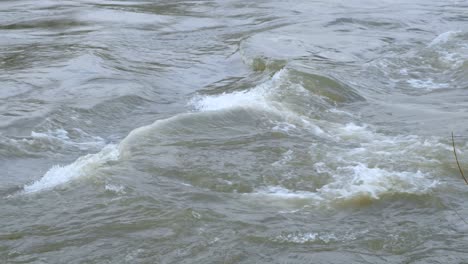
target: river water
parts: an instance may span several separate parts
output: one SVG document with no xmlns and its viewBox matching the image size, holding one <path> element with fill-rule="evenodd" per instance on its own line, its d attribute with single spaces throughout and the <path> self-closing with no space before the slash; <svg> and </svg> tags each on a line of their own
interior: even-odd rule
<svg viewBox="0 0 468 264">
<path fill-rule="evenodd" d="M 383 0 L 249 1 L 222 0 L 176 1 L 47 0 L 43 1 L 8 0 L 0 2 L 0 263 L 465 263 L 468 259 L 468 189 L 460 175 L 452 151 L 451 131 L 454 135 L 462 168 L 468 164 L 468 1 Z"/>
</svg>

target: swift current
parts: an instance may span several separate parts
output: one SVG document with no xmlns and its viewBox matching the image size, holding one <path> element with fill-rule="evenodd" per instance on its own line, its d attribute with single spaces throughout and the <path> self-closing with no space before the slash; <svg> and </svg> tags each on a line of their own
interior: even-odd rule
<svg viewBox="0 0 468 264">
<path fill-rule="evenodd" d="M 452 131 L 462 170 L 468 170 L 468 2 L 463 0 L 303 1 L 260 0 L 256 1 L 215 0 L 186 1 L 102 0 L 41 0 L 0 1 L 0 263 L 413 263 L 466 263 L 468 259 L 468 190 L 453 155 Z"/>
</svg>

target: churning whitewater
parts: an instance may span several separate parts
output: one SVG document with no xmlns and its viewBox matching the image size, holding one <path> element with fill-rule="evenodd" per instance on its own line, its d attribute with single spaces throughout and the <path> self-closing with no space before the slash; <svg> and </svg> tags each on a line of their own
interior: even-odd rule
<svg viewBox="0 0 468 264">
<path fill-rule="evenodd" d="M 382 1 L 236 1 L 232 0 L 188 1 L 121 1 L 107 0 L 67 1 L 17 1 L 0 1 L 0 241 L 0 263 L 375 263 L 464 263 L 468 258 L 468 189 L 459 170 L 466 171 L 468 152 L 468 54 L 467 1 L 386 0 Z"/>
<path fill-rule="evenodd" d="M 310 199 L 312 204 L 322 201 L 343 201 L 355 199 L 379 199 L 381 195 L 390 194 L 405 193 L 417 195 L 431 191 L 437 184 L 437 180 L 432 179 L 430 175 L 419 171 L 409 171 L 380 168 L 374 164 L 374 159 L 387 160 L 387 166 L 392 167 L 399 166 L 387 158 L 395 154 L 394 146 L 406 145 L 406 150 L 400 150 L 399 154 L 408 159 L 417 159 L 411 151 L 423 151 L 427 153 L 437 149 L 437 142 L 422 141 L 417 136 L 391 137 L 375 133 L 366 125 L 359 126 L 353 123 L 340 124 L 323 120 L 315 120 L 294 111 L 294 107 L 288 107 L 287 102 L 295 97 L 306 96 L 322 102 L 331 110 L 335 107 L 327 102 L 325 97 L 308 92 L 300 83 L 291 83 L 287 69 L 280 69 L 266 82 L 247 90 L 208 96 L 198 95 L 189 102 L 197 112 L 180 114 L 163 120 L 157 120 L 153 124 L 135 129 L 117 146 L 109 145 L 96 154 L 88 154 L 65 166 L 53 166 L 41 179 L 24 187 L 24 194 L 42 191 L 76 180 L 80 177 L 93 176 L 99 169 L 108 163 L 120 159 L 132 159 L 132 149 L 137 149 L 141 141 L 146 142 L 148 137 L 159 138 L 159 142 L 164 142 L 164 134 L 157 134 L 169 128 L 176 134 L 183 134 L 186 130 L 195 129 L 193 122 L 204 120 L 203 125 L 211 125 L 219 129 L 235 129 L 235 127 L 222 127 L 232 122 L 228 118 L 240 115 L 238 112 L 248 113 L 251 117 L 257 117 L 266 124 L 266 129 L 289 135 L 295 134 L 290 128 L 317 138 L 317 142 L 310 146 L 310 154 L 312 158 L 315 144 L 329 140 L 338 144 L 356 142 L 351 148 L 345 146 L 335 149 L 329 148 L 326 159 L 312 163 L 315 173 L 325 174 L 328 178 L 324 185 L 317 185 L 307 191 L 296 191 L 277 186 L 264 186 L 268 183 L 258 183 L 251 186 L 251 195 L 292 199 Z M 286 170 L 294 158 L 295 149 L 288 149 L 282 159 L 270 165 Z M 352 114 L 344 112 L 339 114 L 348 116 Z M 340 166 L 334 165 L 339 160 Z M 283 128 L 279 128 L 280 123 Z M 157 142 L 154 147 L 158 147 Z"/>
</svg>

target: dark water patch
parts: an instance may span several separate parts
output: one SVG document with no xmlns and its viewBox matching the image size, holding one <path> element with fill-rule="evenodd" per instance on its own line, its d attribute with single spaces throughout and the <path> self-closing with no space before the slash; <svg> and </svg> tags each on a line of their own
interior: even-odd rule
<svg viewBox="0 0 468 264">
<path fill-rule="evenodd" d="M 468 21 L 468 15 L 458 15 L 456 16 L 446 17 L 445 19 L 446 21 L 455 22 Z"/>
<path fill-rule="evenodd" d="M 0 25 L 0 30 L 13 30 L 38 29 L 59 30 L 68 29 L 76 27 L 80 27 L 89 26 L 89 24 L 83 21 L 76 20 L 64 18 L 58 18 L 54 19 L 47 19 L 35 20 L 20 22 L 12 24 Z"/>
<path fill-rule="evenodd" d="M 411 28 L 407 28 L 406 30 L 412 32 L 420 32 L 428 33 L 432 32 L 425 29 L 412 27 Z"/>
<path fill-rule="evenodd" d="M 3 117 L 0 121 L 0 128 L 3 132 L 7 134 L 18 135 L 23 135 L 24 131 L 29 129 L 39 123 L 42 118 L 50 109 L 49 109 L 52 105 L 42 100 L 34 99 L 24 99 L 16 100 L 14 104 L 8 103 L 8 99 L 4 99 L 0 101 L 5 103 L 0 105 L 0 113 Z"/>
<path fill-rule="evenodd" d="M 236 43 L 240 45 L 240 43 L 244 40 L 248 39 L 249 36 L 252 36 L 259 33 L 265 32 L 276 29 L 289 26 L 293 24 L 294 23 L 282 21 L 278 21 L 278 23 L 274 23 L 273 25 L 260 25 L 262 26 L 251 25 L 246 29 L 242 30 L 242 26 L 240 26 L 241 32 L 223 34 L 223 38 L 227 41 Z"/>
<path fill-rule="evenodd" d="M 201 1 L 197 2 L 187 1 L 162 1 L 157 3 L 145 2 L 123 2 L 126 4 L 121 4 L 118 2 L 112 2 L 110 1 L 106 3 L 94 3 L 94 5 L 102 7 L 109 7 L 118 10 L 124 9 L 139 12 L 145 13 L 158 14 L 170 16 L 174 16 L 203 17 L 208 17 L 204 9 L 208 9 L 214 10 L 219 6 L 217 3 L 210 1 Z"/>
<path fill-rule="evenodd" d="M 301 83 L 304 88 L 319 96 L 322 96 L 328 99 L 332 104 L 343 103 L 347 103 L 365 100 L 359 93 L 349 86 L 331 78 L 325 76 L 309 73 L 292 70 L 290 79 L 294 82 Z"/>
<path fill-rule="evenodd" d="M 255 71 L 261 72 L 266 71 L 271 71 L 276 72 L 280 70 L 286 66 L 287 62 L 288 61 L 282 60 L 277 60 L 258 57 L 252 60 L 251 65 L 252 69 Z"/>
<path fill-rule="evenodd" d="M 33 68 L 48 67 L 58 63 L 63 62 L 72 57 L 77 55 L 82 47 L 75 42 L 63 43 L 59 44 L 49 43 L 33 43 L 25 45 L 14 45 L 3 50 L 0 54 L 0 58 L 2 61 L 0 64 L 0 69 L 7 71 L 32 71 Z"/>
<path fill-rule="evenodd" d="M 223 79 L 210 84 L 198 90 L 194 97 L 196 98 L 202 96 L 214 96 L 233 93 L 240 92 L 244 92 L 254 88 L 255 86 L 260 85 L 265 82 L 271 79 L 271 76 L 277 72 L 264 71 L 266 72 L 255 72 L 243 77 L 238 77 L 234 76 Z"/>
<path fill-rule="evenodd" d="M 366 20 L 354 18 L 344 17 L 343 18 L 339 18 L 332 21 L 324 25 L 325 27 L 329 27 L 342 25 L 346 25 L 350 24 L 351 25 L 364 26 L 360 29 L 365 29 L 370 28 L 375 29 L 379 28 L 390 29 L 395 29 L 407 26 L 403 23 L 398 21 L 384 21 L 376 19 L 377 20 Z"/>
</svg>

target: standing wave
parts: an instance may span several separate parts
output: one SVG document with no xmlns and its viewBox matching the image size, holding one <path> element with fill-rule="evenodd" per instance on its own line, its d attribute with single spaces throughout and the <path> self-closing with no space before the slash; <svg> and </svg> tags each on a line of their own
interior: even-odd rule
<svg viewBox="0 0 468 264">
<path fill-rule="evenodd" d="M 203 166 L 193 154 L 193 148 L 181 144 L 181 139 L 186 136 L 196 143 L 198 137 L 210 137 L 210 132 L 217 129 L 219 134 L 228 137 L 237 133 L 233 126 L 252 126 L 258 119 L 270 124 L 250 133 L 256 133 L 267 130 L 271 132 L 281 131 L 288 135 L 290 129 L 308 135 L 310 141 L 302 144 L 310 144 L 308 175 L 293 175 L 296 161 L 296 151 L 293 147 L 285 153 L 284 159 L 270 164 L 257 164 L 258 167 L 274 166 L 279 178 L 275 183 L 268 180 L 270 175 L 261 175 L 263 180 L 241 177 L 236 179 L 236 184 L 226 179 L 225 183 L 233 186 L 225 190 L 244 192 L 258 198 L 288 200 L 295 199 L 308 200 L 312 203 L 321 203 L 376 200 L 384 196 L 397 193 L 422 194 L 429 192 L 437 183 L 422 171 L 409 171 L 398 165 L 410 162 L 422 164 L 427 163 L 414 156 L 415 152 L 433 152 L 436 143 L 422 142 L 420 138 L 412 136 L 404 137 L 393 137 L 374 132 L 366 126 L 356 125 L 347 121 L 333 122 L 322 112 L 332 115 L 338 115 L 343 111 L 332 111 L 335 107 L 331 100 L 335 97 L 333 93 L 323 93 L 325 84 L 333 88 L 337 86 L 329 81 L 322 81 L 322 85 L 315 86 L 307 85 L 307 78 L 318 78 L 284 69 L 277 72 L 267 81 L 247 90 L 215 95 L 197 95 L 189 102 L 196 111 L 176 115 L 133 130 L 117 145 L 108 145 L 98 153 L 81 157 L 69 165 L 52 167 L 40 180 L 24 186 L 23 193 L 33 193 L 48 190 L 76 179 L 94 174 L 101 168 L 109 165 L 111 161 L 138 159 L 148 166 L 162 166 L 161 170 L 178 169 L 186 165 L 185 170 L 191 171 L 191 166 Z M 308 187 L 296 189 L 292 186 L 282 185 L 283 178 L 292 178 L 300 182 L 309 178 L 310 174 L 323 178 L 322 182 L 308 183 Z M 217 147 L 204 149 L 206 166 L 222 162 L 221 153 L 216 154 Z M 210 170 L 222 178 L 226 168 L 213 166 Z M 249 150 L 249 140 L 238 146 L 246 155 Z M 185 159 L 182 163 L 170 160 L 175 153 Z M 156 157 L 147 160 L 146 155 L 161 155 L 167 158 Z M 386 167 L 378 164 L 383 160 L 387 160 L 390 165 Z M 242 186 L 244 191 L 233 189 L 237 185 Z M 209 183 L 204 182 L 202 187 L 212 188 Z M 291 81 L 299 75 L 302 81 Z M 218 142 L 224 142 L 225 138 L 219 137 Z M 223 190 L 218 185 L 214 190 Z M 347 98 L 359 98 L 353 95 Z M 190 175 L 185 180 L 191 181 Z M 399 151 L 398 156 L 392 155 Z M 319 103 L 321 107 L 315 108 Z"/>
</svg>

